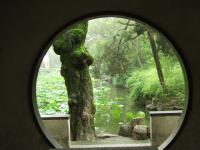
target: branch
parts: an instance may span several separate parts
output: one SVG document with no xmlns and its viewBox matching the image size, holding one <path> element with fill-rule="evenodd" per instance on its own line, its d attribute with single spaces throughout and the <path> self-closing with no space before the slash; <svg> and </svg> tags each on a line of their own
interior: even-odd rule
<svg viewBox="0 0 200 150">
<path fill-rule="evenodd" d="M 121 46 L 128 42 L 128 41 L 133 40 L 134 40 L 138 37 L 145 32 L 145 31 L 141 33 L 136 35 L 136 36 L 129 38 L 127 40 L 122 43 L 122 36 L 119 40 L 119 42 L 117 46 L 112 49 L 118 48 L 116 49 L 119 50 Z M 126 25 L 124 29 L 122 30 L 127 30 L 128 26 L 132 25 L 130 23 L 130 19 L 126 22 L 128 23 L 124 23 L 120 21 L 117 22 L 123 23 L 121 24 Z M 107 47 L 105 51 L 108 51 L 106 50 L 111 49 L 111 45 L 113 44 L 116 39 L 116 36 L 114 36 L 112 41 L 110 45 Z M 120 31 L 119 29 L 118 32 Z"/>
<path fill-rule="evenodd" d="M 123 25 L 128 25 L 126 24 L 128 23 L 124 23 L 120 21 L 116 21 L 119 23 Z M 135 26 L 135 24 L 129 24 L 131 23 L 127 24 L 130 26 Z M 130 19 L 129 20 L 130 22 Z"/>
<path fill-rule="evenodd" d="M 131 38 L 130 38 L 122 43 L 121 45 L 123 45 L 129 41 L 132 40 L 134 40 L 142 34 L 137 34 L 137 35 Z"/>
<path fill-rule="evenodd" d="M 128 27 L 130 22 L 130 18 L 128 21 L 129 22 L 127 22 L 125 27 L 124 30 L 127 30 Z"/>
</svg>

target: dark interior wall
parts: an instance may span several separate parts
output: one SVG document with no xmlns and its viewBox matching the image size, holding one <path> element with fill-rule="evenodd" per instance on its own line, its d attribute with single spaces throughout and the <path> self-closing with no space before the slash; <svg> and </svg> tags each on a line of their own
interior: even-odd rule
<svg viewBox="0 0 200 150">
<path fill-rule="evenodd" d="M 199 52 L 200 18 L 200 6 L 198 0 L 168 0 L 164 1 L 158 0 L 151 1 L 143 0 L 101 0 L 97 1 L 91 0 L 77 0 L 67 1 L 69 0 L 49 1 L 44 0 L 38 1 L 33 0 L 27 1 L 0 1 L 0 90 L 0 150 L 46 150 L 53 147 L 45 138 L 40 129 L 34 115 L 32 104 L 32 80 L 36 62 L 42 51 L 54 35 L 60 31 L 68 23 L 86 15 L 90 16 L 95 13 L 100 14 L 110 14 L 107 12 L 119 12 L 127 14 L 143 20 L 153 25 L 162 31 L 177 47 L 185 63 L 188 70 L 190 81 L 190 89 L 189 110 L 187 113 L 187 118 L 179 134 L 173 142 L 168 148 L 170 150 L 191 150 L 200 148 L 200 121 L 199 117 L 200 111 L 200 66 Z"/>
</svg>

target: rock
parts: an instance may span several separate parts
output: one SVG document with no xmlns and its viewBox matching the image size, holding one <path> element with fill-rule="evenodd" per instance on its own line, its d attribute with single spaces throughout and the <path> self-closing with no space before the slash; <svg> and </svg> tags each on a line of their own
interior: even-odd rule
<svg viewBox="0 0 200 150">
<path fill-rule="evenodd" d="M 142 118 L 135 118 L 131 120 L 130 125 L 133 130 L 136 125 L 140 125 L 144 124 L 144 119 Z"/>
<path fill-rule="evenodd" d="M 180 106 L 174 106 L 173 105 L 172 110 L 182 110 L 184 108 Z"/>
<path fill-rule="evenodd" d="M 171 100 L 168 102 L 170 106 L 176 106 L 178 101 L 176 100 Z"/>
<path fill-rule="evenodd" d="M 157 110 L 157 107 L 156 106 L 152 104 L 148 104 L 147 106 L 146 104 L 146 108 L 151 111 L 153 111 Z"/>
<path fill-rule="evenodd" d="M 136 125 L 133 130 L 132 133 L 132 138 L 135 140 L 144 140 L 149 138 L 150 136 L 150 130 L 148 126 L 144 125 Z"/>
<path fill-rule="evenodd" d="M 122 136 L 127 137 L 131 137 L 132 136 L 132 132 L 135 126 L 138 125 L 142 125 L 144 123 L 144 119 L 142 118 L 134 118 L 134 120 L 133 118 L 129 124 L 121 124 L 120 126 L 119 135 Z"/>
<path fill-rule="evenodd" d="M 122 124 L 121 126 L 120 124 L 119 135 L 122 136 L 127 137 L 131 137 L 131 134 L 132 130 L 130 124 Z"/>
<path fill-rule="evenodd" d="M 157 107 L 157 111 L 163 111 L 164 110 L 164 106 L 162 104 L 158 104 Z"/>
<path fill-rule="evenodd" d="M 148 132 L 148 126 L 144 125 L 136 125 L 133 130 L 133 132 L 139 133 L 142 134 L 147 134 Z"/>
</svg>

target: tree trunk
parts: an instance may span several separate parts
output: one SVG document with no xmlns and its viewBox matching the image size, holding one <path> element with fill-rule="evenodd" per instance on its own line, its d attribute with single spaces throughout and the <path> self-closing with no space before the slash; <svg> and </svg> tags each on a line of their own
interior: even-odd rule
<svg viewBox="0 0 200 150">
<path fill-rule="evenodd" d="M 165 85 L 163 73 L 162 71 L 160 62 L 157 49 L 156 46 L 154 38 L 153 33 L 150 32 L 152 31 L 147 31 L 148 36 L 150 43 L 153 55 L 154 60 L 156 67 L 157 72 L 161 87 L 162 87 L 163 90 Z"/>
<path fill-rule="evenodd" d="M 57 39 L 54 43 L 54 49 L 55 53 L 59 54 L 62 63 L 61 70 L 61 74 L 64 78 L 68 94 L 68 99 L 70 119 L 71 137 L 73 141 L 78 140 L 84 140 L 91 141 L 95 140 L 95 132 L 94 121 L 95 107 L 93 101 L 93 92 L 91 78 L 89 72 L 89 65 L 92 65 L 93 59 L 89 54 L 84 45 L 85 40 L 87 31 L 87 22 L 83 22 L 73 26 Z"/>
<path fill-rule="evenodd" d="M 140 40 L 136 39 L 137 45 L 136 49 L 137 53 L 137 58 L 139 66 L 140 67 L 142 67 L 142 63 L 139 49 L 139 41 Z"/>
</svg>

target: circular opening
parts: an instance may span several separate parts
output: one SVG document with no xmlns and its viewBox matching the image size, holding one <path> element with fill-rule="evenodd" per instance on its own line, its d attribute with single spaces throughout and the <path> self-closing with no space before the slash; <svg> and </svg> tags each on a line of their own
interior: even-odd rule
<svg viewBox="0 0 200 150">
<path fill-rule="evenodd" d="M 188 95 L 188 82 L 185 69 L 181 59 L 173 45 L 158 31 L 146 24 L 136 19 L 114 16 L 112 17 L 102 17 L 82 20 L 70 26 L 55 38 L 48 48 L 46 53 L 39 63 L 40 67 L 38 68 L 36 84 L 35 90 L 36 100 L 34 100 L 36 115 L 44 133 L 55 147 L 99 147 L 104 146 L 112 147 L 131 146 L 135 147 L 140 146 L 155 146 L 161 149 L 165 147 L 175 136 L 179 129 L 183 121 L 187 105 Z"/>
</svg>

